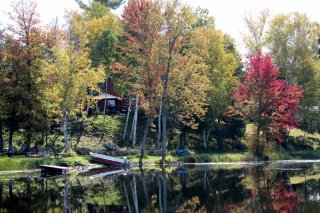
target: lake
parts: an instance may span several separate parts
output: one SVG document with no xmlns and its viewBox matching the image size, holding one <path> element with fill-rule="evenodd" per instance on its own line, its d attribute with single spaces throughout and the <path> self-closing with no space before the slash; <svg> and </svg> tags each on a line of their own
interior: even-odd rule
<svg viewBox="0 0 320 213">
<path fill-rule="evenodd" d="M 56 177 L 41 177 L 39 173 L 31 173 L 4 175 L 0 175 L 0 212 L 242 212 L 320 212 L 320 163 L 271 163 L 269 164 L 219 165 L 206 166 L 202 165 L 197 165 L 185 167 L 174 167 L 163 169 L 133 169 L 129 171 L 119 171 L 112 169 L 94 170 L 77 175 L 71 175 Z"/>
</svg>

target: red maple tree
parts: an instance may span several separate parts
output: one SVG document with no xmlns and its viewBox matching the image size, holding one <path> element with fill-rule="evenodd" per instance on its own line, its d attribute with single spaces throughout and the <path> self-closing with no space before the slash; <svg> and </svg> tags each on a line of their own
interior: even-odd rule
<svg viewBox="0 0 320 213">
<path fill-rule="evenodd" d="M 285 134 L 287 130 L 296 126 L 299 124 L 299 120 L 294 116 L 298 108 L 300 99 L 302 96 L 302 90 L 297 86 L 288 84 L 286 81 L 279 79 L 279 68 L 273 63 L 270 55 L 263 56 L 260 52 L 257 55 L 250 58 L 246 66 L 247 68 L 247 73 L 244 82 L 239 85 L 238 89 L 234 95 L 235 105 L 238 110 L 241 111 L 246 119 L 252 122 L 256 125 L 255 140 L 259 140 L 259 138 L 264 137 L 266 141 L 276 140 L 277 142 L 282 143 Z"/>
</svg>

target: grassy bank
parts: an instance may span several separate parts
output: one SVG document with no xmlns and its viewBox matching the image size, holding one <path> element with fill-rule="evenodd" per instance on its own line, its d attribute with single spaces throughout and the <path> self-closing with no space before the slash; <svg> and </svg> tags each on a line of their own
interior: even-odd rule
<svg viewBox="0 0 320 213">
<path fill-rule="evenodd" d="M 35 169 L 39 168 L 43 164 L 49 164 L 56 165 L 63 164 L 74 165 L 75 162 L 79 162 L 83 164 L 87 165 L 94 162 L 90 162 L 90 156 L 79 156 L 63 158 L 56 159 L 52 157 L 50 158 L 28 158 L 20 156 L 13 157 L 0 157 L 0 171 L 7 170 L 22 170 Z M 247 152 L 238 152 L 236 153 L 209 153 L 193 154 L 182 156 L 169 155 L 165 158 L 167 162 L 175 162 L 179 161 L 185 163 L 193 163 L 216 162 L 227 162 L 250 161 L 255 159 Z M 281 160 L 304 159 L 320 159 L 320 151 L 307 150 L 301 151 L 290 151 L 284 150 L 279 151 L 275 151 L 269 154 L 271 160 Z M 158 164 L 161 160 L 161 156 L 146 155 L 142 162 L 146 163 L 151 163 Z M 135 155 L 128 155 L 127 157 L 131 162 L 135 163 L 139 163 L 139 157 Z"/>
<path fill-rule="evenodd" d="M 256 160 L 245 148 L 231 150 L 228 139 L 224 141 L 224 147 L 223 151 L 217 148 L 217 142 L 214 138 L 208 143 L 209 149 L 203 149 L 201 139 L 195 134 L 189 134 L 187 149 L 192 153 L 186 156 L 176 156 L 175 153 L 180 135 L 177 133 L 171 142 L 171 146 L 167 153 L 166 162 L 173 162 L 197 163 L 210 162 L 230 162 Z M 102 117 L 92 118 L 87 121 L 87 125 L 83 135 L 77 147 L 78 149 L 91 150 L 97 152 L 104 152 L 107 150 L 104 144 L 111 143 L 118 145 L 122 151 L 128 149 L 128 141 L 121 141 L 121 135 L 119 131 L 120 127 L 123 122 L 124 115 L 118 116 L 108 116 L 107 121 L 110 125 L 106 132 L 105 140 L 101 140 L 100 135 L 96 133 L 101 131 Z M 273 147 L 272 151 L 266 154 L 272 160 L 310 159 L 320 159 L 320 134 L 304 134 L 304 132 L 298 129 L 291 129 L 288 146 L 284 148 L 280 146 Z M 51 164 L 56 165 L 63 164 L 74 165 L 75 161 L 85 164 L 92 163 L 89 156 L 84 156 L 80 154 L 73 157 L 61 158 L 57 159 L 53 158 L 26 158 L 23 156 L 17 156 L 10 158 L 5 155 L 0 157 L 0 170 L 14 170 L 37 169 L 43 164 Z M 63 141 L 60 136 L 56 137 L 51 136 L 48 141 L 48 146 L 57 151 L 63 151 Z M 160 155 L 154 155 L 150 154 L 145 156 L 143 163 L 150 163 L 159 164 L 161 157 Z M 139 158 L 138 153 L 126 156 L 130 161 L 135 163 L 139 162 Z M 247 133 L 253 130 L 254 126 L 249 123 L 246 128 Z M 152 153 L 153 146 L 147 147 L 147 153 Z M 134 151 L 139 152 L 139 148 L 135 147 Z M 73 138 L 72 144 L 76 144 L 75 138 Z M 88 134 L 94 132 L 97 134 Z M 122 155 L 121 152 L 117 155 Z M 240 144 L 239 140 L 237 143 Z"/>
<path fill-rule="evenodd" d="M 214 162 L 229 162 L 242 161 L 248 159 L 249 154 L 248 152 L 245 152 L 241 153 L 209 153 L 193 154 L 182 156 L 169 155 L 166 157 L 166 161 L 169 162 L 174 162 L 178 161 L 186 163 L 193 163 Z M 161 160 L 161 156 L 146 156 L 143 160 L 143 162 L 148 163 L 159 163 Z M 134 155 L 128 156 L 128 158 L 131 162 L 135 163 L 139 162 L 139 158 Z"/>
<path fill-rule="evenodd" d="M 62 158 L 56 159 L 52 157 L 50 158 L 28 158 L 20 156 L 17 156 L 13 157 L 0 157 L 0 171 L 7 170 L 16 170 L 33 169 L 37 169 L 43 164 L 49 164 L 56 165 L 63 164 L 74 165 L 75 161 L 79 162 L 83 164 L 89 164 L 89 161 L 90 157 L 86 156 L 81 156 Z"/>
<path fill-rule="evenodd" d="M 85 165 L 92 163 L 89 156 L 81 156 L 62 158 L 57 159 L 53 158 L 28 158 L 21 156 L 16 156 L 14 157 L 0 157 L 0 171 L 7 170 L 16 170 L 35 169 L 39 168 L 43 164 L 49 164 L 56 165 L 63 164 L 74 165 L 75 161 L 80 162 Z M 179 156 L 169 155 L 165 158 L 167 162 L 174 162 L 179 161 L 188 163 L 201 162 L 224 162 L 241 161 L 246 159 L 249 154 L 245 152 L 243 153 L 230 153 L 208 154 L 193 154 L 185 156 Z M 161 156 L 146 156 L 143 160 L 144 163 L 153 163 L 157 164 L 161 161 Z M 139 157 L 135 155 L 130 155 L 126 157 L 132 162 L 135 163 L 139 162 Z"/>
</svg>

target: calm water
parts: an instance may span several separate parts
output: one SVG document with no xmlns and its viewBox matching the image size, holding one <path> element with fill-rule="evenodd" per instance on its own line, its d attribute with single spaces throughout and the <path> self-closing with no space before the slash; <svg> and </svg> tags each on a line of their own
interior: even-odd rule
<svg viewBox="0 0 320 213">
<path fill-rule="evenodd" d="M 77 176 L 73 175 L 53 178 L 41 178 L 37 174 L 17 176 L 0 176 L 0 212 L 243 212 L 320 212 L 320 164 L 310 163 L 293 165 L 273 164 L 256 166 L 252 165 L 240 166 L 226 166 L 222 167 L 212 166 L 200 166 L 162 169 L 156 170 L 132 170 L 125 174 L 120 173 L 107 176 L 103 176 L 107 170 L 93 171 Z"/>
</svg>

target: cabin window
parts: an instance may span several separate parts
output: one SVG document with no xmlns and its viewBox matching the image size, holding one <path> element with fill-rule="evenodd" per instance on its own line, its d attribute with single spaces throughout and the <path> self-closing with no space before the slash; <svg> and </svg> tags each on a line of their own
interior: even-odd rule
<svg viewBox="0 0 320 213">
<path fill-rule="evenodd" d="M 116 107 L 116 103 L 115 100 L 108 100 L 107 102 L 107 106 L 110 107 Z"/>
</svg>

